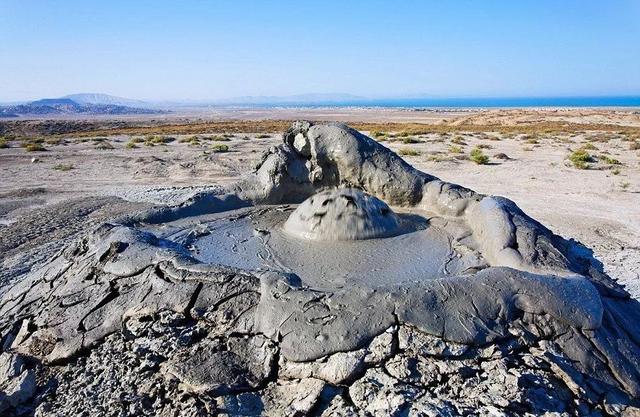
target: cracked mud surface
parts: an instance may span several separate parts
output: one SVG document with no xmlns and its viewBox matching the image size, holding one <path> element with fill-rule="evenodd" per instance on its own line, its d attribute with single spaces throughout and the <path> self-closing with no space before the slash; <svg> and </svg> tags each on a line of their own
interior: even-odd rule
<svg viewBox="0 0 640 417">
<path fill-rule="evenodd" d="M 506 199 L 484 196 L 417 171 L 384 147 L 345 126 L 296 123 L 284 134 L 284 144 L 269 150 L 253 174 L 225 194 L 203 192 L 180 206 L 154 208 L 100 225 L 46 260 L 44 266 L 10 287 L 0 299 L 0 411 L 9 415 L 354 415 L 374 416 L 505 415 L 637 415 L 640 392 L 639 304 L 602 271 L 602 265 L 577 244 L 555 235 Z M 320 191 L 337 187 L 358 188 L 390 205 L 395 212 L 422 218 L 411 233 L 354 241 L 329 242 L 301 241 L 280 229 L 297 205 Z M 327 267 L 332 259 L 361 258 L 353 244 L 383 247 L 391 240 L 386 258 L 403 257 L 410 263 L 423 251 L 429 267 L 408 272 L 392 265 L 380 274 L 355 267 L 346 276 Z M 323 265 L 312 274 L 304 275 L 312 263 Z"/>
</svg>

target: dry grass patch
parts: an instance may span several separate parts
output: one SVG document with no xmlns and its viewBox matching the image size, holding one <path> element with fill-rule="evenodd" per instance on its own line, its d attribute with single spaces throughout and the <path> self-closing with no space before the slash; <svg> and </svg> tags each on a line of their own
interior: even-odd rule
<svg viewBox="0 0 640 417">
<path fill-rule="evenodd" d="M 594 145 L 591 143 L 587 143 L 583 145 L 582 144 L 581 149 L 586 150 L 598 150 L 598 148 Z"/>
<path fill-rule="evenodd" d="M 419 151 L 412 148 L 403 148 L 398 151 L 399 156 L 400 155 L 405 156 L 419 156 L 420 154 L 420 152 Z"/>
<path fill-rule="evenodd" d="M 36 152 L 47 151 L 47 150 L 42 144 L 38 143 L 28 143 L 23 146 L 27 152 Z"/>
<path fill-rule="evenodd" d="M 63 138 L 59 137 L 47 137 L 49 138 L 45 138 L 45 143 L 49 145 L 58 145 L 65 144 L 66 142 Z"/>
<path fill-rule="evenodd" d="M 205 136 L 200 138 L 203 140 L 204 140 L 216 142 L 221 142 L 230 141 L 232 136 L 230 137 L 226 135 L 214 135 L 212 136 Z"/>
<path fill-rule="evenodd" d="M 157 135 L 150 135 L 145 137 L 144 141 L 144 145 L 147 146 L 166 145 L 176 140 L 174 137 Z"/>
<path fill-rule="evenodd" d="M 103 150 L 113 150 L 114 148 L 114 147 L 110 142 L 106 141 L 104 142 L 98 142 L 95 146 L 96 149 Z"/>
<path fill-rule="evenodd" d="M 610 157 L 606 155 L 600 155 L 599 158 L 602 162 L 611 165 L 621 165 L 622 163 L 618 160 L 614 158 Z"/>
<path fill-rule="evenodd" d="M 414 137 L 404 137 L 401 141 L 405 144 L 411 144 L 422 143 L 422 141 Z"/>
</svg>

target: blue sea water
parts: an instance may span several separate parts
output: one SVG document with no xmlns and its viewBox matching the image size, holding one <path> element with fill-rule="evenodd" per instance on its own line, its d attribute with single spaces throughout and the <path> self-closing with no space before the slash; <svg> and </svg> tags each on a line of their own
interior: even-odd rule
<svg viewBox="0 0 640 417">
<path fill-rule="evenodd" d="M 640 96 L 596 96 L 592 97 L 533 97 L 511 98 L 405 98 L 383 99 L 369 99 L 342 101 L 324 101 L 300 103 L 295 102 L 262 103 L 257 106 L 272 107 L 327 107 L 370 107 L 393 108 L 515 108 L 538 107 L 640 107 Z"/>
</svg>

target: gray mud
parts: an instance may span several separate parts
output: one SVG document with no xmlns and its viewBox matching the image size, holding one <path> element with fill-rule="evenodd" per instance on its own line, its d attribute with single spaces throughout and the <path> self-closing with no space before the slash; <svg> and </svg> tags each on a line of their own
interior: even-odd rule
<svg viewBox="0 0 640 417">
<path fill-rule="evenodd" d="M 262 209 L 243 209 L 226 212 L 224 216 L 199 216 L 190 222 L 176 221 L 149 230 L 166 230 L 162 237 L 179 243 L 190 249 L 193 257 L 202 262 L 255 271 L 276 271 L 296 274 L 305 285 L 318 289 L 333 290 L 347 286 L 382 287 L 444 277 L 478 270 L 487 266 L 478 252 L 460 243 L 459 238 L 451 234 L 444 227 L 435 225 L 443 219 L 428 219 L 420 215 L 406 213 L 398 215 L 399 235 L 383 238 L 372 238 L 364 240 L 323 242 L 296 237 L 286 231 L 286 220 L 294 214 L 295 206 L 275 206 Z"/>
<path fill-rule="evenodd" d="M 10 287 L 1 298 L 0 411 L 14 415 L 132 414 L 137 415 L 455 415 L 638 415 L 640 390 L 640 304 L 602 271 L 602 265 L 581 246 L 557 236 L 506 199 L 482 195 L 418 171 L 378 143 L 345 126 L 297 122 L 284 135 L 283 144 L 266 152 L 255 172 L 225 193 L 200 193 L 178 206 L 159 207 L 104 223 L 48 259 L 44 266 Z M 363 190 L 325 213 L 321 208 L 328 195 L 353 192 L 343 188 Z M 330 216 L 324 226 L 315 215 Z"/>
</svg>

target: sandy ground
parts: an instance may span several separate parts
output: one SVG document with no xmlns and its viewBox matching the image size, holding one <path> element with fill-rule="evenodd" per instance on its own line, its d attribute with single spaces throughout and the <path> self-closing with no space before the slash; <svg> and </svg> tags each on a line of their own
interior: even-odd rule
<svg viewBox="0 0 640 417">
<path fill-rule="evenodd" d="M 457 125 L 468 124 L 484 125 L 488 124 L 509 125 L 544 122 L 593 123 L 640 127 L 640 108 L 617 108 L 613 109 L 585 108 L 493 109 L 458 108 L 446 109 L 347 107 L 278 107 L 258 108 L 236 107 L 205 107 L 174 109 L 171 113 L 148 115 L 120 115 L 117 120 L 128 121 L 176 122 L 230 120 L 314 120 L 321 121 L 395 123 L 421 123 L 436 124 L 440 123 Z M 7 120 L 75 120 L 108 121 L 113 120 L 115 116 L 75 115 L 46 115 L 2 119 Z"/>
<path fill-rule="evenodd" d="M 624 283 L 635 297 L 640 297 L 640 150 L 630 150 L 628 139 L 621 135 L 589 133 L 540 135 L 533 139 L 520 135 L 480 134 L 434 134 L 382 139 L 385 145 L 396 151 L 412 151 L 418 155 L 405 156 L 406 160 L 419 169 L 451 182 L 457 183 L 482 193 L 502 195 L 513 200 L 526 212 L 562 236 L 573 238 L 592 248 L 610 274 Z M 117 136 L 107 138 L 113 149 L 102 149 L 105 142 L 69 138 L 57 145 L 46 144 L 47 152 L 27 152 L 15 142 L 0 151 L 0 240 L 5 237 L 17 220 L 28 218 L 30 222 L 39 222 L 42 207 L 57 208 L 76 198 L 95 196 L 103 197 L 86 212 L 98 219 L 107 218 L 114 210 L 98 215 L 100 205 L 116 196 L 136 204 L 123 202 L 116 212 L 145 207 L 150 203 L 175 203 L 202 189 L 231 183 L 252 170 L 262 151 L 281 140 L 278 134 L 265 138 L 249 132 L 235 135 L 226 142 L 231 151 L 224 153 L 212 153 L 211 148 L 216 142 L 202 141 L 198 146 L 180 142 L 181 136 L 169 144 L 150 147 L 140 144 L 134 150 L 125 147 L 129 137 Z M 640 115 L 629 111 L 617 112 L 577 110 L 563 114 L 513 110 L 510 118 L 494 112 L 418 115 L 435 119 L 462 118 L 480 123 L 491 121 L 546 120 L 550 117 L 634 126 L 640 125 Z M 595 148 L 588 151 L 598 159 L 585 170 L 576 169 L 566 159 L 570 152 L 586 144 Z M 490 165 L 479 165 L 464 158 L 479 144 L 490 158 Z M 64 223 L 46 228 L 36 228 L 20 241 L 21 246 L 30 240 L 43 239 L 56 228 Z M 5 257 L 1 268 L 14 268 L 15 260 Z M 16 242 L 4 245 L 5 254 L 19 249 Z M 602 155 L 619 160 L 619 165 L 606 163 Z M 336 119 L 353 119 L 353 114 L 341 116 L 334 111 Z M 360 119 L 373 120 L 373 115 L 367 112 Z M 498 153 L 505 153 L 510 159 L 495 158 Z M 380 112 L 379 117 L 384 121 L 387 114 Z M 326 113 L 317 117 L 327 119 Z"/>
</svg>

